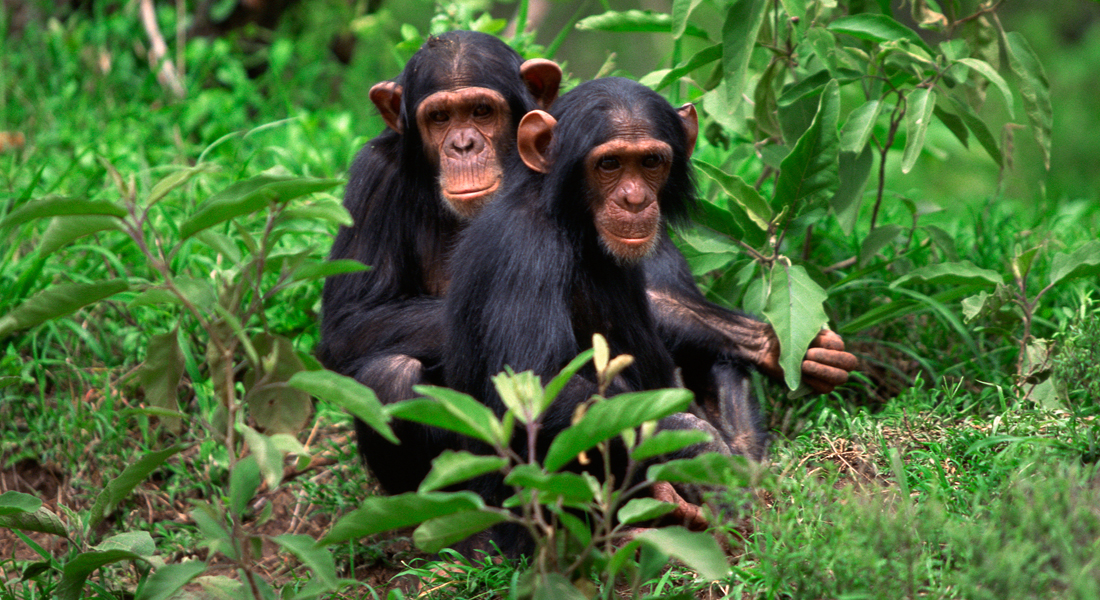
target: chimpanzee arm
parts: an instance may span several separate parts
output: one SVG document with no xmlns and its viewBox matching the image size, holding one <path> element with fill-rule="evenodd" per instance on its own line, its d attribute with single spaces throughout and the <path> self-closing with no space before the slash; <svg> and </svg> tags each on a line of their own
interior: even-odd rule
<svg viewBox="0 0 1100 600">
<path fill-rule="evenodd" d="M 655 252 L 645 262 L 648 295 L 659 330 L 674 355 L 701 350 L 747 361 L 773 379 L 782 380 L 783 373 L 779 363 L 779 342 L 771 326 L 737 311 L 725 309 L 710 302 L 699 292 L 685 259 L 665 231 Z M 824 329 L 813 341 L 802 364 L 803 377 L 807 384 L 816 391 L 824 393 L 845 382 L 849 372 L 857 367 L 855 356 L 843 351 L 843 340 L 835 333 Z"/>
</svg>

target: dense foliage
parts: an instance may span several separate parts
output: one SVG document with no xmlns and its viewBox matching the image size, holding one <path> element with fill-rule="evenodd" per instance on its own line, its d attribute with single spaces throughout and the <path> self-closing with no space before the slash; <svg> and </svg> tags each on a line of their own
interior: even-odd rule
<svg viewBox="0 0 1100 600">
<path fill-rule="evenodd" d="M 1087 65 L 1100 66 L 1100 12 L 1091 6 L 1036 12 L 976 1 L 676 0 L 668 13 L 552 5 L 539 31 L 506 38 L 524 55 L 561 59 L 573 81 L 611 73 L 633 76 L 677 102 L 696 102 L 705 125 L 694 160 L 705 201 L 694 226 L 677 239 L 710 299 L 767 317 L 780 335 L 789 392 L 760 385 L 775 436 L 770 468 L 708 458 L 651 468 L 644 479 L 730 486 L 720 505 L 744 508 L 705 535 L 674 528 L 648 530 L 624 541 L 626 526 L 658 517 L 671 506 L 623 498 L 614 485 L 559 471 L 566 460 L 623 433 L 638 462 L 694 440 L 652 433 L 645 424 L 684 407 L 688 394 L 668 391 L 595 401 L 541 466 L 505 451 L 514 426 L 533 428 L 558 385 L 511 373 L 496 382 L 511 414 L 499 421 L 473 400 L 440 388 L 384 411 L 366 388 L 322 370 L 312 358 L 321 279 L 363 265 L 323 261 L 334 229 L 350 219 L 339 203 L 340 178 L 358 147 L 381 127 L 365 98 L 370 84 L 393 76 L 427 34 L 461 26 L 501 34 L 513 10 L 522 32 L 530 7 L 470 2 L 408 8 L 317 1 L 287 12 L 276 31 L 248 27 L 218 38 L 188 37 L 189 2 L 155 7 L 153 28 L 141 16 L 153 3 L 87 3 L 71 9 L 18 1 L 0 18 L 7 50 L 0 60 L 0 344 L 0 597 L 166 598 L 190 585 L 222 597 L 403 596 L 396 572 L 417 577 L 434 598 L 506 593 L 523 597 L 668 596 L 1097 597 L 1100 488 L 1096 486 L 1100 247 L 1096 176 L 1078 164 L 1098 150 L 1079 134 L 1096 128 Z M 395 497 L 374 496 L 347 446 L 348 411 L 386 433 L 393 417 L 450 427 L 498 449 L 499 457 L 447 455 L 418 493 Z M 401 528 L 427 553 L 505 519 L 527 526 L 541 548 L 529 563 L 431 565 L 379 533 Z M 863 362 L 854 382 L 827 397 L 804 396 L 796 365 L 822 324 L 839 330 Z M 513 512 L 487 507 L 474 494 L 437 491 L 465 478 L 498 469 L 520 490 Z M 1077 19 L 1076 43 L 1048 39 L 1036 19 Z M 608 379 L 620 365 L 597 344 L 565 371 L 591 359 Z M 348 36 L 357 42 L 348 66 L 328 48 Z M 656 51 L 609 55 L 601 48 L 644 44 Z M 285 498 L 296 498 L 292 519 L 278 517 Z M 278 555 L 293 556 L 293 568 L 270 568 Z"/>
</svg>

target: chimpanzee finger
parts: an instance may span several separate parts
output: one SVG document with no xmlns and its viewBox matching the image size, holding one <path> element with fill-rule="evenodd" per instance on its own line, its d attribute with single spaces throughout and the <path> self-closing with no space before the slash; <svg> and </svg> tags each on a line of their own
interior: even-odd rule
<svg viewBox="0 0 1100 600">
<path fill-rule="evenodd" d="M 831 350 L 843 351 L 845 346 L 842 337 L 833 331 L 826 329 L 821 329 L 811 344 L 811 348 L 819 348 Z"/>
<path fill-rule="evenodd" d="M 823 365 L 849 372 L 856 370 L 858 367 L 858 360 L 853 354 L 839 350 L 820 348 L 812 348 L 807 351 L 804 361 L 819 363 Z"/>
</svg>

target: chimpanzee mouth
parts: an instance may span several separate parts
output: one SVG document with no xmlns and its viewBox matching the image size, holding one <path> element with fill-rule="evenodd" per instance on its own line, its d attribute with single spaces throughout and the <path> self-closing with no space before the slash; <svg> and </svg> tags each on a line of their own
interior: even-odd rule
<svg viewBox="0 0 1100 600">
<path fill-rule="evenodd" d="M 449 201 L 456 202 L 469 202 L 495 193 L 501 184 L 501 179 L 497 178 L 489 185 L 483 188 L 458 190 L 445 190 L 444 195 Z"/>
</svg>

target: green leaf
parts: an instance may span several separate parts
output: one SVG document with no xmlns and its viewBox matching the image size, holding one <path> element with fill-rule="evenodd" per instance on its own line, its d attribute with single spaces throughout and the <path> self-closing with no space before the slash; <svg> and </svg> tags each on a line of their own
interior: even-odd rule
<svg viewBox="0 0 1100 600">
<path fill-rule="evenodd" d="M 761 231 L 767 231 L 773 213 L 767 202 L 754 187 L 735 175 L 726 173 L 717 167 L 701 161 L 695 161 L 696 166 L 708 177 L 717 183 L 728 196 L 731 203 L 739 207 L 754 225 Z"/>
<path fill-rule="evenodd" d="M 898 41 L 904 40 L 921 48 L 931 55 L 935 55 L 931 48 L 921 39 L 918 33 L 884 14 L 863 13 L 844 17 L 837 18 L 826 27 L 829 31 L 846 34 L 861 39 L 879 43 Z"/>
<path fill-rule="evenodd" d="M 235 463 L 230 472 L 228 509 L 239 519 L 253 499 L 263 480 L 263 476 L 260 469 L 258 460 L 255 455 L 249 455 Z"/>
<path fill-rule="evenodd" d="M 266 175 L 262 175 L 248 180 L 236 182 L 203 203 L 196 212 L 180 226 L 180 237 L 185 239 L 203 230 L 236 217 L 252 213 L 264 207 L 270 202 L 285 202 L 295 198 L 329 189 L 339 184 L 341 180 L 331 179 L 316 179 Z"/>
<path fill-rule="evenodd" d="M 547 473 L 535 465 L 525 464 L 516 466 L 506 477 L 504 481 L 507 485 L 536 490 L 545 493 L 540 498 L 540 503 L 556 503 L 560 498 L 567 505 L 577 506 L 591 501 L 594 497 L 593 492 L 583 476 L 571 472 L 557 473 Z"/>
<path fill-rule="evenodd" d="M 119 230 L 122 224 L 121 220 L 114 216 L 92 215 L 77 215 L 75 216 L 57 216 L 51 220 L 37 247 L 40 256 L 49 256 L 62 247 L 76 240 L 101 231 L 110 230 Z"/>
<path fill-rule="evenodd" d="M 122 550 L 132 552 L 140 556 L 146 557 L 153 556 L 156 551 L 155 543 L 150 534 L 146 531 L 134 531 L 118 534 L 104 540 L 91 549 L 99 551 Z"/>
<path fill-rule="evenodd" d="M 631 458 L 637 463 L 651 458 L 680 450 L 696 444 L 710 441 L 711 436 L 705 432 L 697 430 L 661 430 L 637 445 L 631 454 Z"/>
<path fill-rule="evenodd" d="M 634 498 L 627 502 L 617 513 L 618 520 L 623 524 L 627 524 L 656 519 L 676 509 L 676 505 L 668 502 L 662 502 L 652 498 Z"/>
<path fill-rule="evenodd" d="M 389 414 L 395 417 L 439 427 L 478 439 L 494 446 L 502 446 L 507 444 L 508 440 L 504 439 L 503 426 L 492 410 L 467 394 L 444 388 L 429 386 L 415 386 L 414 390 L 418 393 L 431 397 L 432 399 L 415 399 L 398 402 L 387 407 Z"/>
<path fill-rule="evenodd" d="M 564 576 L 556 572 L 550 572 L 544 575 L 540 575 L 532 571 L 533 584 L 533 591 L 532 600 L 589 600 L 587 595 L 583 593 Z"/>
<path fill-rule="evenodd" d="M 147 355 L 138 373 L 138 377 L 148 403 L 154 407 L 179 412 L 178 389 L 185 367 L 185 358 L 179 346 L 177 330 L 152 336 L 147 346 Z M 181 419 L 174 417 L 163 417 L 162 422 L 166 428 L 174 433 L 179 433 L 181 426 Z"/>
<path fill-rule="evenodd" d="M 778 213 L 784 209 L 792 209 L 787 213 L 792 216 L 799 211 L 800 204 L 804 199 L 808 203 L 820 196 L 833 196 L 838 185 L 839 138 L 837 130 L 839 103 L 838 83 L 833 79 L 827 85 L 820 98 L 818 110 L 813 122 L 781 164 L 781 168 L 771 208 Z"/>
<path fill-rule="evenodd" d="M 993 67 L 988 63 L 982 60 L 974 58 L 961 58 L 958 62 L 972 69 L 980 74 L 997 87 L 1003 96 L 1010 119 L 1014 119 L 1014 104 L 1013 95 L 1007 83 Z"/>
<path fill-rule="evenodd" d="M 1003 276 L 994 271 L 977 267 L 969 261 L 958 261 L 960 262 L 935 264 L 916 269 L 897 279 L 890 284 L 891 289 L 915 283 L 956 286 L 971 284 L 982 284 L 997 285 L 1003 283 Z"/>
<path fill-rule="evenodd" d="M 934 109 L 933 114 L 951 131 L 964 147 L 969 148 L 969 132 L 964 122 L 961 117 L 954 113 L 944 109 L 938 102 Z"/>
<path fill-rule="evenodd" d="M 129 285 L 123 278 L 90 283 L 70 283 L 53 285 L 29 298 L 9 313 L 0 318 L 0 339 L 17 331 L 34 327 L 46 321 L 70 314 L 83 307 L 129 289 Z"/>
<path fill-rule="evenodd" d="M 584 31 L 637 32 L 653 32 L 666 33 L 671 31 L 672 23 L 672 18 L 670 14 L 639 10 L 629 10 L 625 11 L 610 11 L 581 19 L 576 25 L 576 29 Z"/>
<path fill-rule="evenodd" d="M 108 482 L 105 488 L 97 496 L 93 505 L 88 514 L 88 527 L 94 529 L 131 491 L 169 458 L 187 448 L 186 444 L 178 444 L 160 451 L 147 453 L 124 469 L 122 473 Z"/>
<path fill-rule="evenodd" d="M 14 491 L 10 491 L 0 494 L 0 517 L 16 514 L 31 514 L 38 510 L 43 505 L 40 499 L 30 495 Z"/>
<path fill-rule="evenodd" d="M 342 408 L 369 425 L 387 440 L 394 444 L 400 443 L 389 425 L 390 417 L 371 389 L 351 378 L 326 370 L 297 372 L 288 380 L 287 385 Z"/>
<path fill-rule="evenodd" d="M 250 449 L 251 455 L 255 457 L 260 473 L 269 489 L 273 490 L 281 483 L 283 472 L 283 455 L 269 437 L 242 423 L 237 428 Z"/>
<path fill-rule="evenodd" d="M 553 402 L 557 397 L 560 392 L 581 367 L 594 357 L 595 348 L 589 348 L 581 353 L 567 364 L 545 387 L 542 405 L 540 408 L 540 413 L 544 412 Z"/>
<path fill-rule="evenodd" d="M 900 225 L 892 224 L 881 225 L 870 231 L 860 246 L 860 251 L 858 259 L 858 266 L 864 266 L 871 262 L 883 248 L 894 242 L 905 230 Z"/>
<path fill-rule="evenodd" d="M 492 526 L 507 520 L 507 516 L 501 513 L 484 511 L 473 511 L 442 516 L 426 521 L 413 532 L 413 541 L 418 547 L 426 552 L 434 553 L 444 548 Z"/>
<path fill-rule="evenodd" d="M 692 398 L 691 392 L 681 389 L 666 389 L 622 394 L 593 404 L 578 423 L 558 434 L 551 444 L 544 462 L 546 470 L 552 472 L 560 469 L 582 452 L 593 447 L 598 443 L 616 436 L 625 429 L 636 427 L 647 421 L 658 420 L 673 413 L 685 411 Z"/>
<path fill-rule="evenodd" d="M 737 0 L 734 4 L 728 8 L 722 28 L 722 64 L 726 104 L 731 109 L 736 108 L 741 101 L 747 77 L 749 61 L 753 52 L 768 4 L 768 0 Z"/>
<path fill-rule="evenodd" d="M 313 411 L 313 406 L 307 392 L 285 385 L 295 374 L 305 371 L 305 366 L 295 350 L 293 342 L 284 336 L 261 332 L 252 338 L 252 345 L 261 360 L 245 373 L 245 401 L 249 408 L 249 413 L 263 431 L 269 434 L 281 433 L 296 434 L 308 425 Z"/>
<path fill-rule="evenodd" d="M 327 545 L 365 537 L 372 534 L 417 524 L 437 517 L 458 513 L 468 513 L 482 510 L 485 506 L 480 496 L 470 490 L 452 493 L 434 492 L 401 494 L 394 496 L 374 496 L 366 498 L 358 509 L 352 511 L 338 520 L 319 543 Z"/>
<path fill-rule="evenodd" d="M 871 173 L 874 162 L 874 153 L 870 146 L 864 146 L 862 151 L 858 155 L 850 152 L 841 152 L 839 158 L 839 184 L 836 192 L 830 200 L 829 204 L 845 234 L 850 236 L 854 230 L 864 192 Z"/>
<path fill-rule="evenodd" d="M 1020 92 L 1028 119 L 1034 130 L 1034 136 L 1040 148 L 1046 169 L 1050 169 L 1051 142 L 1053 115 L 1050 94 L 1050 86 L 1041 63 L 1023 36 L 1016 32 L 1009 32 L 1004 35 L 1006 52 L 1008 56 L 1010 67 L 1020 80 Z"/>
<path fill-rule="evenodd" d="M 128 214 L 124 208 L 109 202 L 74 199 L 56 196 L 49 196 L 39 199 L 33 200 L 21 206 L 10 213 L 0 222 L 0 231 L 34 220 L 50 217 L 73 215 L 80 215 L 84 216 L 95 215 L 107 216 L 120 219 Z"/>
<path fill-rule="evenodd" d="M 828 70 L 823 69 L 804 78 L 793 84 L 786 86 L 782 94 L 777 100 L 777 106 L 782 107 L 788 107 L 797 102 L 805 99 L 815 97 L 823 92 L 825 87 L 833 77 Z"/>
<path fill-rule="evenodd" d="M 926 88 L 918 88 L 910 92 L 906 98 L 907 108 L 905 116 L 907 136 L 901 166 L 902 173 L 907 173 L 912 169 L 923 148 L 928 127 L 931 122 L 936 98 L 935 93 Z"/>
<path fill-rule="evenodd" d="M 156 183 L 146 199 L 146 204 L 151 205 L 156 203 L 166 197 L 168 193 L 184 184 L 197 174 L 205 172 L 215 171 L 217 168 L 213 163 L 201 163 L 195 166 L 179 170 L 169 174 Z"/>
<path fill-rule="evenodd" d="M 136 596 L 136 600 L 168 600 L 172 597 L 187 584 L 206 571 L 207 567 L 205 561 L 195 560 L 186 562 L 168 564 L 157 569 L 147 578 Z"/>
<path fill-rule="evenodd" d="M 40 507 L 32 512 L 14 512 L 6 514 L 0 513 L 0 527 L 25 531 L 41 532 L 59 536 L 66 536 L 68 532 L 65 526 L 55 514 L 45 507 Z M 4 496 L 18 493 L 16 492 L 6 492 Z M 19 500 L 12 497 L 12 501 L 18 504 Z M 14 508 L 9 504 L 8 509 Z"/>
<path fill-rule="evenodd" d="M 656 85 L 652 86 L 652 89 L 659 90 L 664 88 L 695 70 L 709 64 L 722 59 L 722 48 L 720 44 L 715 44 L 701 50 L 666 72 Z"/>
<path fill-rule="evenodd" d="M 953 106 L 957 115 L 975 137 L 990 156 L 999 165 L 1003 165 L 1003 158 L 998 141 L 986 125 L 966 103 L 956 98 L 952 97 Z"/>
<path fill-rule="evenodd" d="M 869 140 L 882 107 L 882 102 L 878 100 L 871 100 L 852 111 L 840 132 L 840 148 L 841 152 L 857 153 L 862 152 L 866 147 Z"/>
<path fill-rule="evenodd" d="M 1050 280 L 1051 286 L 1061 282 L 1087 276 L 1094 276 L 1100 273 L 1100 241 L 1094 240 L 1086 243 L 1071 253 L 1059 253 L 1054 255 L 1052 259 Z"/>
<path fill-rule="evenodd" d="M 335 590 L 339 585 L 336 570 L 335 562 L 331 553 L 327 548 L 320 547 L 312 537 L 308 535 L 285 534 L 270 538 L 278 545 L 298 558 L 301 562 L 311 570 L 316 578 L 322 581 L 325 587 L 330 590 Z"/>
<path fill-rule="evenodd" d="M 308 281 L 330 277 L 336 275 L 365 271 L 370 269 L 371 267 L 355 260 L 345 259 L 340 259 L 318 263 L 310 263 L 297 268 L 293 273 L 291 277 L 291 281 Z"/>
<path fill-rule="evenodd" d="M 321 199 L 310 204 L 285 210 L 278 216 L 277 223 L 298 219 L 309 221 L 322 221 L 345 227 L 351 227 L 355 222 L 347 210 L 340 202 L 333 199 Z"/>
<path fill-rule="evenodd" d="M 649 467 L 646 476 L 648 481 L 663 481 L 671 483 L 681 483 L 720 486 L 740 486 L 749 485 L 751 478 L 751 467 L 744 457 L 709 452 L 685 459 L 678 459 L 656 464 Z"/>
<path fill-rule="evenodd" d="M 109 550 L 107 551 L 95 551 L 81 553 L 65 564 L 62 572 L 62 576 L 54 592 L 56 598 L 63 600 L 80 600 L 82 594 L 85 581 L 90 574 L 102 566 L 126 560 L 145 560 L 145 558 L 133 552 L 122 550 Z"/>
<path fill-rule="evenodd" d="M 709 581 L 715 581 L 729 577 L 731 572 L 725 554 L 714 538 L 704 532 L 691 532 L 681 527 L 667 527 L 646 530 L 638 534 L 635 538 L 661 552 L 674 557 L 690 569 L 697 571 L 702 578 Z"/>
<path fill-rule="evenodd" d="M 494 456 L 479 456 L 466 451 L 459 451 L 445 450 L 432 461 L 432 469 L 421 483 L 418 489 L 420 493 L 434 491 L 482 475 L 503 469 L 508 464 L 508 460 L 502 457 Z"/>
<path fill-rule="evenodd" d="M 764 314 L 775 330 L 780 343 L 780 361 L 788 388 L 792 390 L 797 389 L 801 381 L 801 363 L 810 343 L 828 320 L 823 308 L 827 294 L 808 274 L 802 266 L 780 263 L 775 264 L 771 271 L 771 282 Z"/>
<path fill-rule="evenodd" d="M 700 3 L 701 5 L 702 0 L 674 0 L 672 5 L 671 14 L 671 32 L 674 38 L 678 38 L 682 37 L 689 26 L 689 21 L 691 14 Z"/>
</svg>

